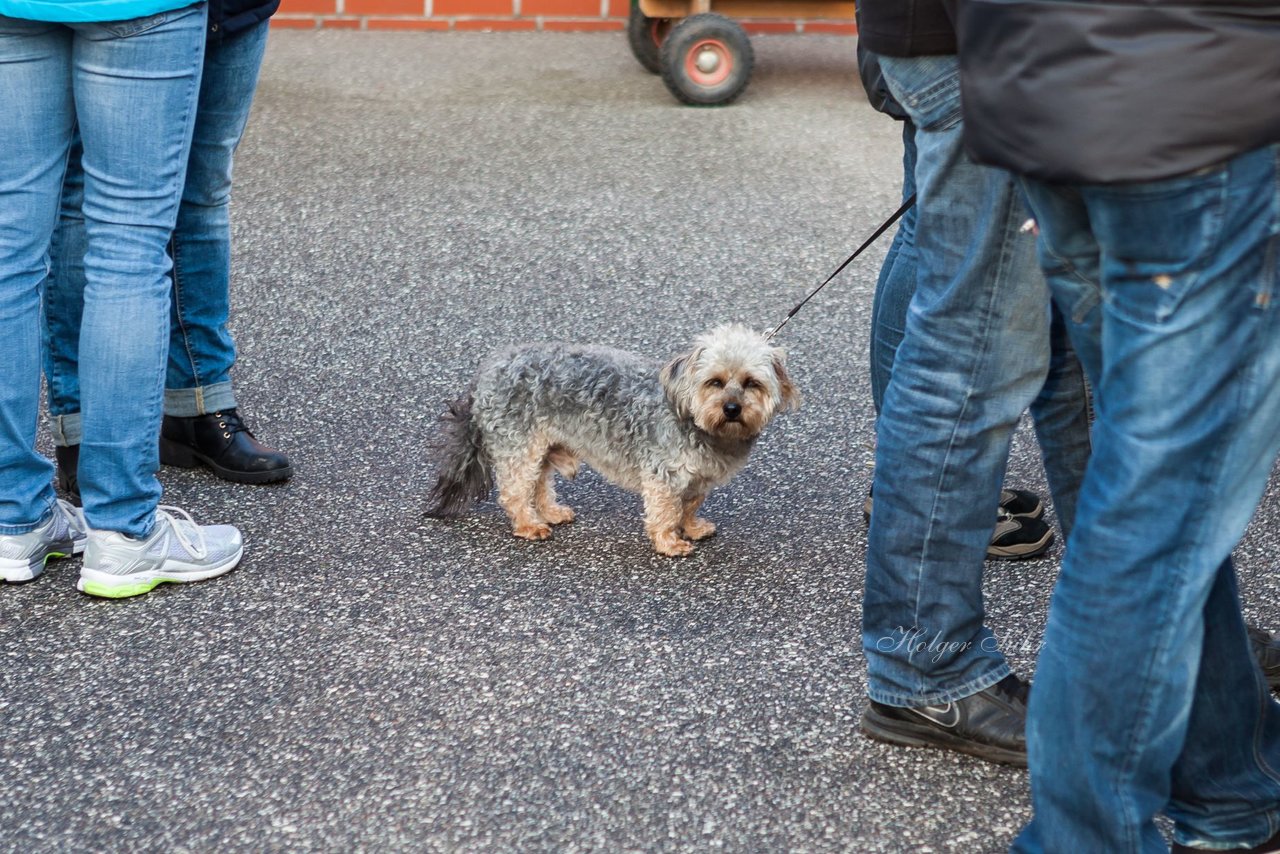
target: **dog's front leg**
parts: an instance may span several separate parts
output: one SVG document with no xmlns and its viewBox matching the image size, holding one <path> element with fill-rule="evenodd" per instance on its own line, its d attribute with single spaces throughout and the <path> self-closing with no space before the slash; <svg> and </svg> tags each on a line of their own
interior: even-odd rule
<svg viewBox="0 0 1280 854">
<path fill-rule="evenodd" d="M 645 508 L 645 527 L 656 551 L 661 554 L 669 556 L 684 556 L 693 552 L 693 543 L 681 536 L 680 530 L 683 514 L 683 503 L 680 495 L 659 481 L 647 481 L 642 485 L 641 492 Z"/>
<path fill-rule="evenodd" d="M 706 492 L 684 498 L 681 525 L 684 535 L 690 539 L 696 541 L 708 538 L 716 532 L 716 525 L 708 519 L 698 517 L 696 514 L 706 497 Z"/>
</svg>

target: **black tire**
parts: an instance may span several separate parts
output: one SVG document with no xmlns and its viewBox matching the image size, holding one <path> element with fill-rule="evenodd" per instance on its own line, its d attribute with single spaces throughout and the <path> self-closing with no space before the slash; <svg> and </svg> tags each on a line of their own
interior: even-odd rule
<svg viewBox="0 0 1280 854">
<path fill-rule="evenodd" d="M 740 25 L 721 15 L 708 13 L 690 16 L 674 26 L 661 46 L 661 64 L 663 81 L 676 98 L 689 105 L 706 106 L 727 104 L 739 95 L 747 85 L 754 62 L 753 50 L 746 34 Z"/>
<path fill-rule="evenodd" d="M 632 0 L 627 27 L 627 36 L 630 49 L 637 60 L 647 71 L 656 74 L 661 72 L 660 46 L 671 27 L 671 18 L 651 18 L 644 15 L 639 8 L 638 0 Z"/>
</svg>

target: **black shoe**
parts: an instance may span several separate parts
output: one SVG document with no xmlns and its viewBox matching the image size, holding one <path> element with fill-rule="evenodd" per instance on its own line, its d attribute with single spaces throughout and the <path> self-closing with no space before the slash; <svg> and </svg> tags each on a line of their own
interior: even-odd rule
<svg viewBox="0 0 1280 854">
<path fill-rule="evenodd" d="M 286 455 L 261 444 L 243 423 L 235 408 L 209 415 L 190 417 L 164 416 L 160 440 L 160 459 L 163 464 L 192 469 L 202 464 L 208 467 L 220 478 L 238 483 L 261 484 L 287 480 L 294 472 Z"/>
<path fill-rule="evenodd" d="M 1036 493 L 1025 490 L 1002 489 L 1000 494 L 999 507 L 1011 516 L 1019 517 L 1042 518 L 1044 511 L 1044 507 L 1040 498 Z"/>
<path fill-rule="evenodd" d="M 1272 690 L 1280 690 L 1280 640 L 1273 635 L 1255 626 L 1247 625 L 1247 631 L 1252 651 L 1262 670 L 1268 685 Z"/>
<path fill-rule="evenodd" d="M 948 749 L 993 762 L 1027 767 L 1025 731 L 1027 702 L 1030 686 L 1011 674 L 995 685 L 975 694 L 945 704 L 906 708 L 894 707 L 871 701 L 861 720 L 862 732 L 874 739 L 899 745 Z"/>
<path fill-rule="evenodd" d="M 78 482 L 78 468 L 79 444 L 66 446 L 55 446 L 55 457 L 57 465 L 56 480 L 57 485 L 75 506 L 81 506 L 82 502 Z"/>
<path fill-rule="evenodd" d="M 1015 560 L 1032 558 L 1043 554 L 1050 546 L 1054 536 L 1052 528 L 1041 519 L 1030 516 L 1011 515 L 1003 509 L 999 511 L 997 524 L 987 551 L 987 558 L 998 560 Z"/>
</svg>

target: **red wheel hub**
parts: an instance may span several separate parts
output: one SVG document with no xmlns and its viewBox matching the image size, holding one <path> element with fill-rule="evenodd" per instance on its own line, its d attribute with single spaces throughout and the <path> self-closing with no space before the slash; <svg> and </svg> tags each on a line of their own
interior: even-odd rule
<svg viewBox="0 0 1280 854">
<path fill-rule="evenodd" d="M 734 65 L 733 55 L 724 43 L 718 39 L 708 38 L 697 42 L 686 52 L 684 65 L 685 72 L 689 79 L 697 85 L 705 87 L 714 87 L 723 83 L 731 75 Z"/>
</svg>

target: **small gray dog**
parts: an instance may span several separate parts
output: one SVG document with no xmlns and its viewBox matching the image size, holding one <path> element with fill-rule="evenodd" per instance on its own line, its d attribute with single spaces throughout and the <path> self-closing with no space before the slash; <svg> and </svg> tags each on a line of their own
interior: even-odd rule
<svg viewBox="0 0 1280 854">
<path fill-rule="evenodd" d="M 575 512 L 556 501 L 554 471 L 572 479 L 584 460 L 609 480 L 643 496 L 646 530 L 657 552 L 675 557 L 690 554 L 694 543 L 715 533 L 715 524 L 695 515 L 710 490 L 729 481 L 743 466 L 758 435 L 779 410 L 797 407 L 800 397 L 784 367 L 785 355 L 759 334 L 741 325 L 724 325 L 700 336 L 689 350 L 663 366 L 627 352 L 592 345 L 534 344 L 501 351 L 482 364 L 470 389 L 442 415 L 443 437 L 436 449 L 439 472 L 426 515 L 439 518 L 458 516 L 472 503 L 487 496 L 496 477 L 500 503 L 510 519 L 515 536 L 539 541 L 550 537 L 552 525 L 573 521 Z"/>
</svg>

